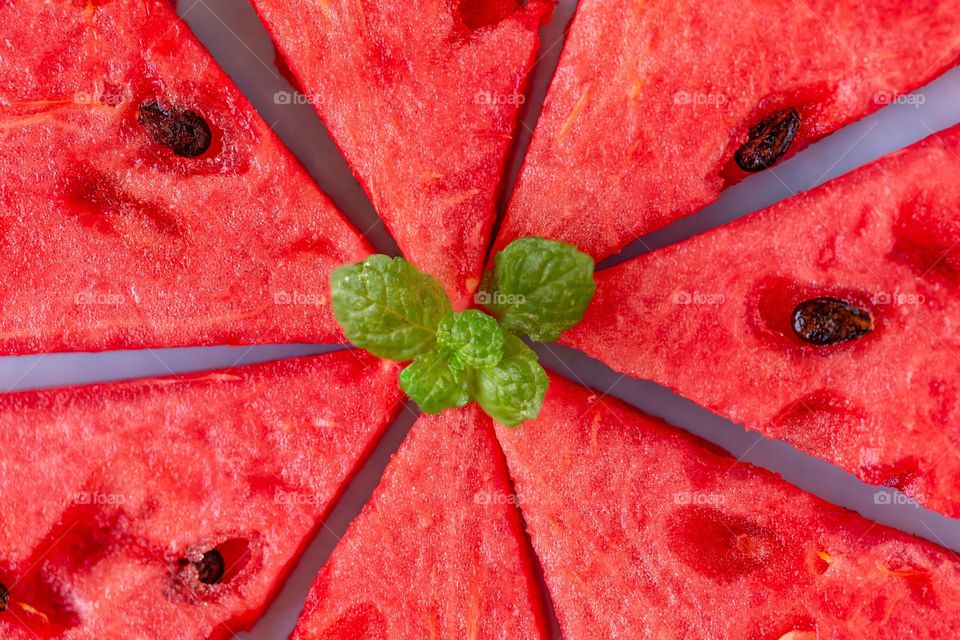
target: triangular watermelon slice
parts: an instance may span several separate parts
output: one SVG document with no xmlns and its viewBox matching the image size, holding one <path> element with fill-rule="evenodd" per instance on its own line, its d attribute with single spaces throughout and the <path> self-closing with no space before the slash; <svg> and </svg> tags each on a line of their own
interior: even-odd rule
<svg viewBox="0 0 960 640">
<path fill-rule="evenodd" d="M 254 0 L 287 65 L 319 114 L 403 252 L 419 268 L 439 278 L 458 307 L 466 305 L 477 285 L 494 218 L 500 181 L 538 46 L 538 26 L 549 16 L 552 0 Z"/>
<path fill-rule="evenodd" d="M 960 559 L 948 551 L 914 537 L 875 524 L 803 492 L 766 471 L 734 460 L 706 443 L 614 401 L 602 400 L 585 388 L 553 378 L 541 415 L 517 430 L 498 429 L 518 495 L 566 640 L 633 638 L 722 638 L 754 640 L 800 640 L 868 638 L 878 640 L 953 638 L 960 636 Z"/>
<path fill-rule="evenodd" d="M 206 344 L 344 340 L 327 303 L 329 272 L 336 266 L 364 258 L 368 246 L 326 198 L 171 9 L 168 0 L 112 0 L 108 2 L 17 2 L 0 8 L 0 25 L 5 43 L 0 62 L 0 266 L 8 284 L 0 301 L 0 350 L 2 354 Z"/>
<path fill-rule="evenodd" d="M 0 637 L 14 640 L 43 638 L 144 640 L 229 638 L 258 618 L 341 490 L 400 407 L 396 367 L 355 351 L 191 375 L 0 395 L 0 527 L 4 541 L 0 559 Z"/>
<path fill-rule="evenodd" d="M 708 2 L 665 0 L 581 0 L 497 244 L 501 247 L 520 236 L 541 236 L 569 242 L 599 259 L 614 253 L 637 236 L 655 230 L 712 202 L 725 187 L 791 154 L 931 80 L 956 63 L 960 54 L 960 0 L 926 0 L 921 2 L 832 0 L 715 0 Z"/>
<path fill-rule="evenodd" d="M 392 638 L 530 639 L 546 637 L 544 614 L 512 489 L 490 419 L 474 406 L 418 419 L 362 514 L 355 520 L 318 577 L 292 640 L 386 640 Z"/>
<path fill-rule="evenodd" d="M 653 380 L 733 420 L 845 468 L 868 483 L 895 487 L 927 506 L 954 517 L 960 516 L 960 328 L 960 259 L 955 240 L 960 232 L 960 131 L 957 127 L 795 198 L 708 233 L 598 273 L 598 293 L 584 321 L 562 339 L 624 373 Z"/>
</svg>

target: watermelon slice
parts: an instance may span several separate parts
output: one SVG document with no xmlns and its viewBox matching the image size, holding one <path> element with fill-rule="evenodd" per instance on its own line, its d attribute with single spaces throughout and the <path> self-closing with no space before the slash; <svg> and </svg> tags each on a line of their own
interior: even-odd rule
<svg viewBox="0 0 960 640">
<path fill-rule="evenodd" d="M 583 322 L 562 339 L 628 375 L 654 380 L 735 421 L 840 466 L 872 484 L 896 487 L 922 504 L 960 518 L 960 401 L 960 364 L 955 356 L 960 348 L 960 255 L 954 242 L 960 230 L 960 126 L 809 192 L 716 230 L 598 273 L 598 293 Z"/>
<path fill-rule="evenodd" d="M 513 494 L 491 420 L 474 406 L 419 418 L 362 514 L 355 520 L 316 581 L 292 640 L 386 640 L 390 638 L 453 638 L 518 640 L 547 637 L 543 611 Z"/>
<path fill-rule="evenodd" d="M 593 640 L 603 638 L 733 638 L 749 640 L 799 640 L 867 638 L 881 640 L 952 638 L 960 636 L 960 558 L 920 539 L 869 522 L 853 513 L 825 503 L 764 470 L 737 462 L 708 444 L 614 401 L 601 400 L 587 389 L 554 378 L 540 417 L 516 430 L 497 430 L 566 640 Z"/>
<path fill-rule="evenodd" d="M 189 639 L 226 638 L 251 625 L 265 607 L 339 493 L 400 406 L 396 367 L 356 352 L 340 353 L 186 376 L 0 395 L 0 528 L 5 534 L 0 560 L 0 637 L 7 639 Z"/>
<path fill-rule="evenodd" d="M 538 45 L 538 25 L 550 15 L 552 0 L 256 0 L 252 1 L 275 38 L 285 62 L 320 115 L 403 252 L 417 267 L 438 277 L 459 309 L 467 304 L 479 281 L 479 275 L 488 245 L 503 166 L 510 149 L 529 74 Z"/>
<path fill-rule="evenodd" d="M 541 236 L 569 242 L 599 259 L 614 253 L 635 238 L 694 212 L 715 199 L 722 189 L 827 135 L 933 79 L 960 59 L 960 0 L 880 0 L 868 3 L 850 0 L 715 0 L 711 2 L 664 0 L 581 0 L 498 242 L 500 248 L 519 236 Z"/>
<path fill-rule="evenodd" d="M 0 268 L 10 284 L 0 300 L 0 354 L 210 344 L 304 341 L 333 342 L 344 341 L 327 303 L 329 271 L 341 264 L 364 258 L 368 245 L 339 214 L 163 0 L 113 0 L 109 2 L 18 2 L 0 7 L 0 24 L 5 44 L 0 63 Z"/>
</svg>

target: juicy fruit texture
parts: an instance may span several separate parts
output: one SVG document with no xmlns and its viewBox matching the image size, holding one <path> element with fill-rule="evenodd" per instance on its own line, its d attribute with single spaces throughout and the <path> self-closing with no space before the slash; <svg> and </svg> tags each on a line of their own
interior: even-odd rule
<svg viewBox="0 0 960 640">
<path fill-rule="evenodd" d="M 385 640 L 394 638 L 516 640 L 547 637 L 540 598 L 501 451 L 495 438 L 492 422 L 474 404 L 465 408 L 419 418 L 386 472 L 373 497 L 354 522 L 317 579 L 292 640 Z"/>
<path fill-rule="evenodd" d="M 492 227 L 502 171 L 509 150 L 538 44 L 537 28 L 553 7 L 550 0 L 332 0 L 254 0 L 278 47 L 407 258 L 443 283 L 457 309 L 467 306 L 477 286 Z"/>
<path fill-rule="evenodd" d="M 9 589 L 5 613 L 0 606 L 0 637 L 12 640 L 121 638 L 198 640 L 233 637 L 233 632 L 252 625 L 299 556 L 331 504 L 401 405 L 396 367 L 355 351 L 191 375 L 0 395 L 0 493 L 4 501 L 0 522 L 4 535 L 0 558 L 0 583 Z"/>
<path fill-rule="evenodd" d="M 325 197 L 163 0 L 112 0 L 108 2 L 20 2 L 0 7 L 0 25 L 7 45 L 0 60 L 0 266 L 10 284 L 0 302 L 0 354 L 209 344 L 305 341 L 336 342 L 344 340 L 328 306 L 328 277 L 334 267 L 366 257 L 367 245 Z"/>
<path fill-rule="evenodd" d="M 674 0 L 582 0 L 549 92 L 497 244 L 500 248 L 516 238 L 533 235 L 566 241 L 599 259 L 614 253 L 639 235 L 655 230 L 712 202 L 722 189 L 829 134 L 931 80 L 958 61 L 960 45 L 955 36 L 960 22 L 960 0 L 881 1 L 866 3 L 850 0 L 722 0 L 710 2 L 678 2 Z"/>
<path fill-rule="evenodd" d="M 730 419 L 845 468 L 869 484 L 893 486 L 927 506 L 953 517 L 960 517 L 960 404 L 958 396 L 960 333 L 955 322 L 960 315 L 960 255 L 954 244 L 960 230 L 960 127 L 956 127 L 803 195 L 723 227 L 598 273 L 598 293 L 584 321 L 564 336 L 564 342 L 631 376 L 653 380 Z M 814 323 L 796 325 L 798 310 L 810 316 Z M 837 301 L 848 306 L 842 314 Z"/>
<path fill-rule="evenodd" d="M 873 524 L 855 514 L 830 505 L 793 487 L 767 471 L 733 460 L 706 443 L 614 401 L 602 400 L 587 389 L 553 378 L 541 416 L 515 430 L 497 430 L 566 640 L 657 638 L 738 638 L 756 640 L 951 638 L 960 634 L 960 560 L 949 552 L 917 538 Z"/>
</svg>

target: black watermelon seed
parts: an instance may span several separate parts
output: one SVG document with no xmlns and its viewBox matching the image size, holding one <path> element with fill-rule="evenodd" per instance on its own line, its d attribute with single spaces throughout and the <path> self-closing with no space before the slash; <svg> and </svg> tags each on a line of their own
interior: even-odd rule
<svg viewBox="0 0 960 640">
<path fill-rule="evenodd" d="M 154 141 L 169 148 L 178 156 L 190 158 L 200 156 L 210 147 L 212 136 L 210 128 L 204 117 L 194 110 L 175 106 L 165 107 L 155 100 L 147 100 L 139 106 L 138 122 L 145 127 Z"/>
<path fill-rule="evenodd" d="M 856 340 L 870 333 L 874 328 L 873 318 L 868 311 L 842 300 L 830 297 L 821 297 L 802 302 L 793 311 L 792 324 L 795 334 L 804 341 L 819 346 L 824 346 Z"/>
<path fill-rule="evenodd" d="M 788 109 L 777 112 L 766 118 L 750 130 L 748 141 L 741 146 L 735 154 L 735 161 L 740 168 L 748 172 L 758 172 L 769 168 L 782 158 L 789 148 L 800 128 L 801 120 L 799 113 L 793 109 Z"/>
<path fill-rule="evenodd" d="M 201 583 L 211 585 L 217 584 L 223 579 L 225 572 L 225 563 L 222 555 L 217 549 L 212 549 L 204 554 L 201 560 L 193 563 L 197 570 L 199 579 Z"/>
<path fill-rule="evenodd" d="M 0 614 L 6 611 L 8 607 L 9 603 L 9 598 L 10 594 L 8 588 L 0 582 Z"/>
</svg>

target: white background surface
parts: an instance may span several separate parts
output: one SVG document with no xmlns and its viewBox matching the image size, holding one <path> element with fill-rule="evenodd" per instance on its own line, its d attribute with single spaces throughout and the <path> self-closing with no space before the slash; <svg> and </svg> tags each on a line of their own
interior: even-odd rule
<svg viewBox="0 0 960 640">
<path fill-rule="evenodd" d="M 832 502 L 857 510 L 873 520 L 914 533 L 960 552 L 960 524 L 910 504 L 876 505 L 875 491 L 839 469 L 729 423 L 653 384 L 625 379 L 586 357 L 563 349 L 544 347 L 540 351 L 548 368 L 580 380 L 721 445 L 738 458 L 774 470 L 793 483 Z M 274 93 L 293 90 L 274 68 L 274 48 L 247 0 L 180 0 L 178 11 L 264 117 L 359 229 L 366 230 L 377 249 L 394 254 L 395 247 L 311 108 L 305 104 L 276 104 Z M 845 129 L 771 170 L 754 176 L 726 192 L 717 204 L 644 239 L 646 246 L 662 246 L 766 206 L 836 176 L 960 121 L 960 68 L 920 90 L 924 104 L 895 104 Z M 69 354 L 0 358 L 0 390 L 14 390 L 215 368 L 323 351 L 332 348 L 315 345 L 276 345 L 238 348 L 173 349 L 97 354 Z M 237 637 L 262 640 L 285 638 L 294 625 L 314 576 L 376 485 L 386 463 L 413 422 L 413 409 L 403 412 L 341 500 L 269 612 L 252 631 Z M 561 0 L 552 23 L 542 30 L 543 43 L 506 192 L 510 189 L 560 50 L 563 30 L 573 11 L 575 0 Z M 642 252 L 637 242 L 624 252 L 631 256 Z"/>
</svg>

